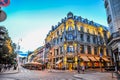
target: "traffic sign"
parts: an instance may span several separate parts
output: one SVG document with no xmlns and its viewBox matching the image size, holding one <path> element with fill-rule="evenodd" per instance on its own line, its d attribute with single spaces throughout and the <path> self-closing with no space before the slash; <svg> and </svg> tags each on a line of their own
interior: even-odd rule
<svg viewBox="0 0 120 80">
<path fill-rule="evenodd" d="M 6 13 L 4 11 L 0 10 L 0 22 L 4 21 L 7 17 Z"/>
<path fill-rule="evenodd" d="M 4 6 L 8 6 L 10 4 L 10 0 L 0 0 L 0 7 Z"/>
</svg>

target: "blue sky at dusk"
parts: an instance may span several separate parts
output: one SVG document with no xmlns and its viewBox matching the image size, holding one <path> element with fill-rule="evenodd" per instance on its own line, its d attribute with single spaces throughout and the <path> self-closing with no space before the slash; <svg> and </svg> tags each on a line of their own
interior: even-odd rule
<svg viewBox="0 0 120 80">
<path fill-rule="evenodd" d="M 73 12 L 74 15 L 81 16 L 84 18 L 88 18 L 88 20 L 93 20 L 93 21 L 101 24 L 107 26 L 106 15 L 105 11 L 104 6 L 103 0 L 10 0 L 10 5 L 2 8 L 6 13 L 7 14 L 7 18 L 4 22 L 0 22 L 0 25 L 3 25 L 8 29 L 9 35 L 13 41 L 17 43 L 19 39 L 23 38 L 22 39 L 22 42 L 20 43 L 21 47 L 21 50 L 25 51 L 32 50 L 33 50 L 44 44 L 44 40 L 48 32 L 51 28 L 52 25 L 57 25 L 59 21 L 60 22 L 62 18 L 66 17 L 68 12 L 70 11 Z"/>
</svg>

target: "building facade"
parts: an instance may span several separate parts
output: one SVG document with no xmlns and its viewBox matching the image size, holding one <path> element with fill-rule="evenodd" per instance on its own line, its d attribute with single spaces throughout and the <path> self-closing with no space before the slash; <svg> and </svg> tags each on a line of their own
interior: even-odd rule
<svg viewBox="0 0 120 80">
<path fill-rule="evenodd" d="M 45 50 L 45 46 L 42 46 L 33 51 L 33 53 L 28 56 L 28 62 L 36 62 L 43 63 L 44 65 L 45 59 L 45 54 L 44 56 Z"/>
<path fill-rule="evenodd" d="M 85 19 L 80 16 L 76 16 L 71 12 L 69 12 L 65 18 L 60 21 L 62 22 L 58 22 L 58 25 L 54 26 L 52 26 L 52 28 L 47 35 L 47 36 L 45 39 L 45 43 L 46 47 L 45 52 L 47 55 L 48 60 L 49 58 L 49 62 L 48 67 L 62 69 L 70 69 L 68 70 L 76 69 L 79 64 L 80 66 L 84 65 L 87 67 L 100 67 L 100 64 L 103 64 L 101 66 L 109 65 L 110 63 L 109 57 L 110 58 L 107 47 L 106 48 L 106 43 L 109 37 L 110 37 L 110 33 L 107 29 L 106 27 L 92 21 L 90 21 L 87 19 Z M 102 58 L 102 63 L 100 61 L 100 55 Z"/>
<path fill-rule="evenodd" d="M 120 66 L 120 1 L 118 0 L 104 0 L 105 7 L 107 15 L 107 21 L 109 25 L 111 33 L 111 37 L 108 44 L 110 46 L 111 50 L 112 57 L 114 60 L 114 65 L 116 66 L 115 69 L 117 72 L 118 70 L 118 69 Z"/>
</svg>

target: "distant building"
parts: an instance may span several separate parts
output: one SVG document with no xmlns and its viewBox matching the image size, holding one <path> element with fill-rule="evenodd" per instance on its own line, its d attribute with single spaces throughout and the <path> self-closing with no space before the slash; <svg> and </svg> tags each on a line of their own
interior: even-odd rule
<svg viewBox="0 0 120 80">
<path fill-rule="evenodd" d="M 114 57 L 114 65 L 116 65 L 116 68 L 115 68 L 117 72 L 118 68 L 119 66 L 120 68 L 120 0 L 104 0 L 104 3 L 107 15 L 107 21 L 109 25 L 111 34 L 111 37 L 108 44 L 111 48 L 112 52 L 111 51 L 112 54 L 113 59 Z"/>
<path fill-rule="evenodd" d="M 33 51 L 33 53 L 28 56 L 28 62 L 37 62 L 44 63 L 45 59 L 45 54 L 44 56 L 45 48 L 43 45 L 42 47 L 40 47 Z"/>
<path fill-rule="evenodd" d="M 105 66 L 110 64 L 110 62 L 109 58 L 110 58 L 107 47 L 106 48 L 106 43 L 109 37 L 110 37 L 110 33 L 106 27 L 97 23 L 96 23 L 92 21 L 87 20 L 89 19 L 85 19 L 80 16 L 76 16 L 71 12 L 69 12 L 65 18 L 60 21 L 62 22 L 58 22 L 58 25 L 52 26 L 52 28 L 47 35 L 45 39 L 45 43 L 46 47 L 45 52 L 46 53 L 49 60 L 48 68 L 49 67 L 62 69 L 63 68 L 71 70 L 77 68 L 77 65 L 85 65 L 88 67 L 99 67 L 100 65 L 99 60 L 100 62 L 100 54 L 101 56 L 103 61 L 102 66 Z M 77 62 L 80 61 L 80 63 Z"/>
</svg>

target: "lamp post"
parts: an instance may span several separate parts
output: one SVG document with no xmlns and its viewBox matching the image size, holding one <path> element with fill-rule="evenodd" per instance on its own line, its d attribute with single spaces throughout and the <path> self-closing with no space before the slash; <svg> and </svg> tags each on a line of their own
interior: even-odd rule
<svg viewBox="0 0 120 80">
<path fill-rule="evenodd" d="M 52 52 L 50 50 L 50 56 L 49 54 L 50 58 L 50 71 L 51 71 L 53 63 L 52 65 Z"/>
<path fill-rule="evenodd" d="M 76 49 L 78 61 L 77 59 L 77 65 L 78 63 L 77 68 L 79 74 L 80 72 L 80 64 L 81 60 L 79 54 L 78 53 L 78 49 Z M 80 45 L 80 54 L 81 52 L 82 47 Z"/>
<path fill-rule="evenodd" d="M 100 70 L 102 73 L 102 53 L 100 53 Z"/>
</svg>

